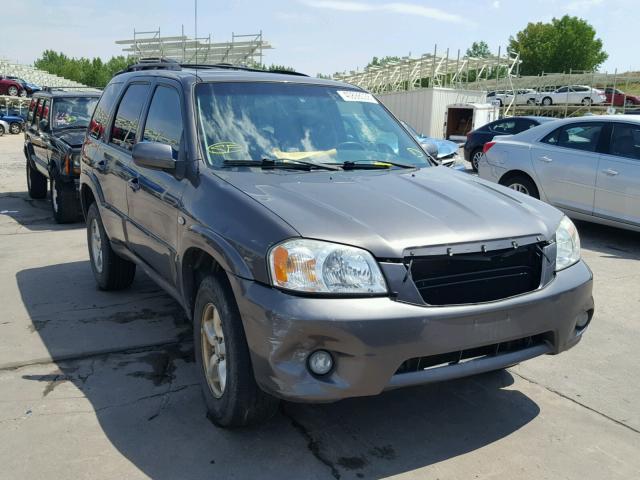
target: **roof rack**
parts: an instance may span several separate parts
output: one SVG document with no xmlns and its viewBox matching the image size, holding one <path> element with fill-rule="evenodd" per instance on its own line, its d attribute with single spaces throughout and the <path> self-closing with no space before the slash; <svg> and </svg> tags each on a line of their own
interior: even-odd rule
<svg viewBox="0 0 640 480">
<path fill-rule="evenodd" d="M 86 86 L 43 86 L 42 91 L 50 93 L 55 92 L 66 92 L 73 91 L 92 90 L 98 92 L 101 90 L 98 88 Z M 93 93 L 92 91 L 88 93 Z"/>
<path fill-rule="evenodd" d="M 162 57 L 148 57 L 142 58 L 135 64 L 128 66 L 126 69 L 116 73 L 116 75 L 129 72 L 149 70 L 167 70 L 178 71 L 184 68 L 197 69 L 222 69 L 237 70 L 264 73 L 268 73 L 283 74 L 301 76 L 308 76 L 299 72 L 284 70 L 274 70 L 268 71 L 241 65 L 236 65 L 228 63 L 206 64 L 200 64 L 180 63 L 173 59 Z"/>
</svg>

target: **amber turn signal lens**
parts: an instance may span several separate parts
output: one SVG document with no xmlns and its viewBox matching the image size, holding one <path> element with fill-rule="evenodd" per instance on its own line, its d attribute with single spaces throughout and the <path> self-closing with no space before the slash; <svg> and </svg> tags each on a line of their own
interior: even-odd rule
<svg viewBox="0 0 640 480">
<path fill-rule="evenodd" d="M 278 246 L 273 252 L 274 273 L 277 281 L 285 284 L 288 280 L 287 268 L 288 258 L 288 252 L 283 246 Z"/>
</svg>

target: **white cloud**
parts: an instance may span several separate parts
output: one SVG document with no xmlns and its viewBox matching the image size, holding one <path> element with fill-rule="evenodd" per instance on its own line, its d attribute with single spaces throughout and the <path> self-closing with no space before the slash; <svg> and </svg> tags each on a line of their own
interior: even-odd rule
<svg viewBox="0 0 640 480">
<path fill-rule="evenodd" d="M 494 0 L 492 3 L 492 7 L 495 9 L 499 9 L 501 5 L 501 4 L 500 0 Z"/>
<path fill-rule="evenodd" d="M 374 5 L 362 2 L 352 1 L 320 0 L 304 0 L 301 2 L 308 6 L 315 8 L 349 12 L 365 13 L 368 12 L 385 12 L 423 17 L 444 22 L 472 24 L 473 23 L 459 15 L 451 13 L 435 8 L 414 4 L 398 2 L 383 3 Z"/>
</svg>

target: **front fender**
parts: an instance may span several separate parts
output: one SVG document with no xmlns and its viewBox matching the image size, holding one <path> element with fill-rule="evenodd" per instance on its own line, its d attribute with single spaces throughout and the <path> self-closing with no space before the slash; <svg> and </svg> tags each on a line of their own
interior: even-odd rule
<svg viewBox="0 0 640 480">
<path fill-rule="evenodd" d="M 255 278 L 247 263 L 237 250 L 226 239 L 209 228 L 196 224 L 190 226 L 186 231 L 182 239 L 182 249 L 180 258 L 184 259 L 186 254 L 190 249 L 195 248 L 202 250 L 211 256 L 226 272 L 242 278 L 251 280 Z"/>
</svg>

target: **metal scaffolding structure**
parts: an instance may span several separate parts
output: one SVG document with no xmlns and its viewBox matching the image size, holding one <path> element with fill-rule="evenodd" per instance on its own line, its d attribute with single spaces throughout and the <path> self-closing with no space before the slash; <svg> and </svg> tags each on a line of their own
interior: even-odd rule
<svg viewBox="0 0 640 480">
<path fill-rule="evenodd" d="M 162 36 L 160 28 L 154 31 L 138 31 L 134 29 L 134 34 L 132 39 L 116 40 L 116 44 L 121 45 L 124 53 L 137 59 L 145 57 L 163 57 L 173 59 L 183 63 L 213 64 L 218 63 L 243 64 L 263 64 L 264 51 L 273 48 L 263 37 L 262 30 L 258 33 L 241 35 L 233 33 L 231 41 L 223 42 L 213 42 L 211 34 L 204 37 L 190 38 L 184 34 L 184 25 L 180 36 Z"/>
<path fill-rule="evenodd" d="M 450 55 L 449 48 L 444 54 L 439 54 L 436 44 L 433 53 L 424 54 L 417 58 L 405 57 L 398 61 L 388 62 L 381 66 L 369 66 L 363 71 L 356 71 L 334 74 L 335 79 L 359 86 L 377 94 L 382 93 L 402 91 L 433 87 L 449 87 L 470 89 L 474 83 L 488 82 L 497 80 L 509 82 L 517 73 L 518 66 L 521 62 L 518 55 L 513 53 L 502 55 L 499 48 L 497 55 L 484 58 L 461 56 L 459 49 L 454 57 Z"/>
</svg>

